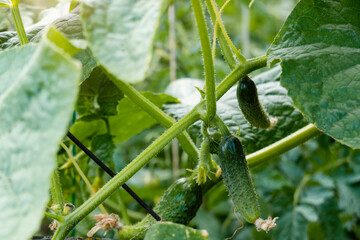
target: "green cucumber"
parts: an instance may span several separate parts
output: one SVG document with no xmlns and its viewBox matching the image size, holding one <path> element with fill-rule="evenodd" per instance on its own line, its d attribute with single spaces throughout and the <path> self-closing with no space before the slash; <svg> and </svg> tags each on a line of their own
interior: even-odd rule
<svg viewBox="0 0 360 240">
<path fill-rule="evenodd" d="M 225 185 L 236 208 L 248 223 L 254 223 L 260 216 L 260 209 L 257 197 L 251 177 L 248 168 L 244 152 L 240 140 L 234 136 L 229 135 L 224 137 L 219 146 L 219 157 L 222 174 Z"/>
<path fill-rule="evenodd" d="M 194 179 L 186 178 L 181 178 L 172 184 L 165 192 L 158 203 L 157 203 L 153 209 L 164 221 L 169 221 L 185 225 L 189 223 L 191 219 L 195 216 L 202 203 L 202 188 L 198 185 Z M 138 234 L 139 234 L 137 239 L 141 239 L 145 236 L 144 231 L 152 225 L 156 223 L 156 221 L 151 215 L 147 215 L 143 220 L 138 223 L 134 225 L 127 226 L 123 226 L 118 232 L 118 236 L 124 239 L 128 239 Z"/>
<path fill-rule="evenodd" d="M 256 86 L 254 82 L 246 75 L 242 80 L 238 82 L 237 91 L 237 96 L 238 104 L 245 118 L 249 123 L 255 127 L 259 128 L 266 129 L 270 128 L 276 124 L 278 118 L 269 118 L 268 114 L 266 113 L 259 100 Z"/>
</svg>

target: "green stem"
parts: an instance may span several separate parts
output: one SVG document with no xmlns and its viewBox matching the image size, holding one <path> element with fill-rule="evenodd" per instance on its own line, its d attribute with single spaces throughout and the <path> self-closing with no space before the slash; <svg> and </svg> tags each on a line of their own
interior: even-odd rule
<svg viewBox="0 0 360 240">
<path fill-rule="evenodd" d="M 51 176 L 50 183 L 50 190 L 53 204 L 58 204 L 60 207 L 60 212 L 62 211 L 64 204 L 64 200 L 62 191 L 61 186 L 60 178 L 57 169 L 55 169 L 52 174 Z"/>
<path fill-rule="evenodd" d="M 111 74 L 107 73 L 109 77 L 119 89 L 137 105 L 151 116 L 162 125 L 167 128 L 170 128 L 176 121 L 166 114 L 154 104 L 149 100 L 137 91 L 137 90 L 127 83 L 121 80 L 117 79 L 113 76 Z M 197 160 L 198 158 L 198 151 L 196 147 L 188 133 L 185 131 L 177 137 L 184 150 L 192 159 Z M 105 73 L 107 71 L 104 69 Z"/>
<path fill-rule="evenodd" d="M 225 59 L 229 66 L 232 71 L 235 68 L 236 64 L 236 59 L 235 59 L 232 51 L 223 33 L 220 28 L 216 28 L 216 33 L 218 41 L 219 41 L 220 47 L 225 58 Z M 207 7 L 210 14 L 211 19 L 214 26 L 215 26 L 216 22 L 216 15 L 211 3 L 210 0 L 206 0 Z"/>
<path fill-rule="evenodd" d="M 216 101 L 215 82 L 215 78 L 213 61 L 211 53 L 211 47 L 207 28 L 201 4 L 199 0 L 191 0 L 199 33 L 202 50 L 203 55 L 204 67 L 205 71 L 206 89 L 206 107 L 207 105 L 206 120 L 207 122 L 211 121 L 216 114 Z"/>
<path fill-rule="evenodd" d="M 254 58 L 247 61 L 243 64 L 238 65 L 221 83 L 217 86 L 216 91 L 217 100 L 219 100 L 232 86 L 249 73 L 253 71 L 267 66 L 267 58 L 266 56 L 262 56 L 260 57 Z"/>
<path fill-rule="evenodd" d="M 9 4 L 5 3 L 0 3 L 0 7 L 11 8 L 11 6 Z"/>
<path fill-rule="evenodd" d="M 28 43 L 28 40 L 26 34 L 21 17 L 18 5 L 19 1 L 12 1 L 11 11 L 15 25 L 18 35 L 21 45 L 24 45 Z"/>
<path fill-rule="evenodd" d="M 124 169 L 108 182 L 97 192 L 66 218 L 65 222 L 59 226 L 54 235 L 53 240 L 60 240 L 64 239 L 74 226 L 101 203 L 130 178 L 144 166 L 175 137 L 201 118 L 199 113 L 203 107 L 204 108 L 205 101 L 203 100 L 198 104 L 187 114 L 163 133 L 162 135 L 149 146 L 129 164 Z M 227 91 L 228 91 L 235 82 L 234 77 L 239 76 L 244 76 L 257 69 L 266 66 L 266 57 L 251 59 L 245 63 L 240 67 L 236 68 L 217 88 L 217 95 L 218 99 Z"/>
<path fill-rule="evenodd" d="M 64 221 L 64 217 L 59 215 L 48 212 L 45 212 L 44 215 L 51 218 L 56 220 L 60 223 L 62 223 Z"/>
<path fill-rule="evenodd" d="M 252 167 L 262 163 L 270 159 L 280 155 L 301 144 L 323 133 L 313 125 L 309 124 L 303 128 L 284 138 L 262 149 L 247 156 L 248 167 Z"/>
<path fill-rule="evenodd" d="M 183 131 L 195 122 L 200 119 L 197 108 L 195 108 L 191 111 L 179 121 L 172 126 L 131 162 L 124 169 L 108 182 L 97 192 L 93 195 L 84 203 L 66 218 L 65 222 L 59 226 L 54 235 L 53 239 L 56 240 L 64 239 L 74 226 L 115 191 L 143 167 L 174 138 Z"/>
<path fill-rule="evenodd" d="M 218 115 L 216 115 L 214 119 L 214 122 L 218 128 L 219 128 L 221 133 L 223 136 L 230 135 L 231 135 L 231 133 L 227 126 L 226 125 Z"/>
<path fill-rule="evenodd" d="M 220 17 L 220 15 L 215 4 L 213 0 L 210 0 L 211 5 L 216 17 L 216 21 L 217 21 L 222 32 L 228 44 L 234 52 L 237 57 L 241 63 L 247 62 L 246 61 L 246 59 L 234 45 L 228 35 L 222 21 Z"/>
</svg>

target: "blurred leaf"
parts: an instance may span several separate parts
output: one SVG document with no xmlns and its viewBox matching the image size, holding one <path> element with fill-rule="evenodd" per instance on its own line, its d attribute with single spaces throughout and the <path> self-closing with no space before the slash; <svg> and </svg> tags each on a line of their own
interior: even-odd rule
<svg viewBox="0 0 360 240">
<path fill-rule="evenodd" d="M 144 130 L 145 129 L 149 128 L 157 123 L 151 116 L 140 108 L 137 104 L 132 101 L 127 97 L 124 97 L 119 103 L 117 107 L 118 112 L 117 115 L 109 117 L 109 122 L 111 130 L 111 134 L 115 136 L 114 141 L 116 143 L 125 141 L 134 135 Z M 175 98 L 166 94 L 155 94 L 151 92 L 141 92 L 146 98 L 157 106 L 157 107 L 162 108 L 162 105 L 166 103 L 175 103 L 179 101 Z"/>
<path fill-rule="evenodd" d="M 90 75 L 94 68 L 96 68 L 98 65 L 93 56 L 90 49 L 86 48 L 88 49 L 83 50 L 75 55 L 74 57 L 80 61 L 81 61 L 83 70 L 82 73 L 82 75 L 81 82 L 87 79 Z"/>
<path fill-rule="evenodd" d="M 307 205 L 300 205 L 296 207 L 296 209 L 297 211 L 302 214 L 305 219 L 310 222 L 317 222 L 318 220 L 318 216 L 315 208 Z"/>
<path fill-rule="evenodd" d="M 301 198 L 301 202 L 316 206 L 319 205 L 323 204 L 325 201 L 333 197 L 334 196 L 334 192 L 333 191 L 321 186 L 316 186 L 314 187 L 310 187 L 305 190 L 302 197 Z"/>
<path fill-rule="evenodd" d="M 358 183 L 357 186 L 352 186 L 338 181 L 337 184 L 337 189 L 339 197 L 339 205 L 340 209 L 343 209 L 346 213 L 355 215 L 360 218 L 360 188 Z"/>
<path fill-rule="evenodd" d="M 358 16 L 360 9 L 360 1 L 356 0 L 343 1 L 339 0 L 326 0 L 322 1 L 302 0 L 295 8 L 278 34 L 268 52 L 269 62 L 276 62 L 280 59 L 283 72 L 280 83 L 287 88 L 295 106 L 305 115 L 306 119 L 315 124 L 318 128 L 344 144 L 354 148 L 360 148 L 360 107 L 360 95 L 358 94 L 360 85 L 360 37 L 360 21 Z"/>
<path fill-rule="evenodd" d="M 285 214 L 279 217 L 281 218 L 276 222 L 277 224 L 276 228 L 274 229 L 274 233 L 275 239 L 288 240 L 306 240 L 308 239 L 307 235 L 307 231 L 308 223 L 301 213 L 297 208 L 290 210 L 292 211 L 285 212 Z"/>
<path fill-rule="evenodd" d="M 343 225 L 338 215 L 339 214 L 339 210 L 337 204 L 334 200 L 329 200 L 322 204 L 319 210 L 320 216 L 320 221 L 319 221 L 322 227 L 322 231 L 325 233 L 326 239 L 327 240 L 332 240 L 345 239 L 345 237 L 343 231 Z"/>
<path fill-rule="evenodd" d="M 76 121 L 72 126 L 70 130 L 71 133 L 85 145 L 89 144 L 93 136 L 103 134 L 107 132 L 106 125 L 104 120 L 96 120 L 92 121 Z"/>
<path fill-rule="evenodd" d="M 177 224 L 169 222 L 159 222 L 154 225 L 148 230 L 144 239 L 145 240 L 171 239 L 178 240 L 194 240 L 209 239 L 207 231 L 203 230 L 198 230 L 179 224 Z"/>
<path fill-rule="evenodd" d="M 100 108 L 100 114 L 107 116 L 114 115 L 118 112 L 116 108 L 119 100 L 123 97 L 123 94 L 114 84 L 107 76 L 101 68 L 102 67 L 96 67 L 92 72 L 88 79 L 81 83 L 79 96 L 76 107 L 76 110 L 79 114 L 84 115 L 98 112 L 97 111 L 97 104 Z"/>
<path fill-rule="evenodd" d="M 192 223 L 196 224 L 197 228 L 206 230 L 209 234 L 209 239 L 212 240 L 223 239 L 224 237 L 221 230 L 221 224 L 218 220 L 214 215 L 214 214 L 208 211 L 206 211 L 202 208 L 200 208 L 195 217 L 192 221 Z"/>
<path fill-rule="evenodd" d="M 101 1 L 93 0 L 82 2 L 82 7 L 81 18 L 83 23 L 85 34 L 91 49 L 98 60 L 109 72 L 117 78 L 130 83 L 140 82 L 144 79 L 150 63 L 152 55 L 152 50 L 155 33 L 158 27 L 164 0 L 140 0 L 136 1 L 128 0 L 105 0 Z"/>
<path fill-rule="evenodd" d="M 43 39 L 38 46 L 30 45 L 0 52 L 0 70 L 1 74 L 0 83 L 0 114 L 1 118 L 0 131 L 0 200 L 2 212 L 0 216 L 0 221 L 2 225 L 0 229 L 0 239 L 28 239 L 39 227 L 45 207 L 49 199 L 48 191 L 50 175 L 55 167 L 56 161 L 56 154 L 59 143 L 66 131 L 67 124 L 70 118 L 77 92 L 77 82 L 80 77 L 80 68 L 78 62 L 74 61 L 61 49 L 57 47 L 47 39 Z"/>
<path fill-rule="evenodd" d="M 276 67 L 272 69 L 256 76 L 253 79 L 257 86 L 259 98 L 265 108 L 270 115 L 278 117 L 278 122 L 276 126 L 269 130 L 258 129 L 250 125 L 243 116 L 238 106 L 236 94 L 236 86 L 232 87 L 217 103 L 217 113 L 234 134 L 240 129 L 240 135 L 246 154 L 250 153 L 260 149 L 284 137 L 306 125 L 306 121 L 302 117 L 301 113 L 294 109 L 291 99 L 287 95 L 287 91 L 280 86 L 279 80 L 281 71 L 280 67 Z M 171 84 L 166 92 L 178 98 L 183 103 L 168 105 L 165 108 L 166 112 L 173 115 L 178 119 L 182 117 L 188 112 L 200 101 L 200 95 L 194 86 L 202 88 L 202 84 L 197 80 L 184 79 L 178 80 Z M 196 129 L 192 128 L 197 134 L 200 129 L 199 124 Z"/>
</svg>

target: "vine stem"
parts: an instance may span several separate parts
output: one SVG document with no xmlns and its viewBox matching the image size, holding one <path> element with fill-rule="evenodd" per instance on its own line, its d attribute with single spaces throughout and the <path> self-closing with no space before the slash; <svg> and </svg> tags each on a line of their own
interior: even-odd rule
<svg viewBox="0 0 360 240">
<path fill-rule="evenodd" d="M 207 108 L 205 120 L 207 122 L 211 121 L 216 114 L 216 100 L 215 83 L 215 79 L 213 59 L 211 53 L 211 47 L 207 28 L 201 4 L 199 0 L 191 0 L 194 12 L 199 34 L 201 45 L 203 56 L 204 67 L 205 71 L 206 97 L 206 104 Z"/>
<path fill-rule="evenodd" d="M 56 220 L 61 223 L 64 221 L 64 217 L 59 215 L 48 212 L 45 212 L 44 215 L 48 217 Z"/>
<path fill-rule="evenodd" d="M 108 76 L 120 90 L 136 104 L 151 116 L 162 125 L 167 128 L 170 128 L 176 121 L 166 114 L 153 103 L 137 91 L 137 90 L 127 83 L 121 80 L 116 78 L 109 73 L 108 73 L 104 67 L 103 69 L 107 74 Z M 198 150 L 192 140 L 188 133 L 185 131 L 177 137 L 184 150 L 189 156 L 191 158 L 197 160 L 198 158 Z"/>
<path fill-rule="evenodd" d="M 60 205 L 60 209 L 62 210 L 64 203 L 63 193 L 62 192 L 60 179 L 59 174 L 57 169 L 55 169 L 52 174 L 51 176 L 50 183 L 50 189 L 52 200 L 52 204 L 56 204 Z"/>
<path fill-rule="evenodd" d="M 246 62 L 246 58 L 242 55 L 234 45 L 229 37 L 223 24 L 221 20 L 220 15 L 214 2 L 214 0 L 210 0 L 212 7 L 216 16 L 216 22 L 218 22 L 220 28 L 226 40 L 231 48 L 234 52 L 237 57 L 241 63 L 242 63 Z"/>
<path fill-rule="evenodd" d="M 194 123 L 200 119 L 200 116 L 205 106 L 205 101 L 203 100 L 198 104 L 187 114 L 181 119 L 169 128 L 158 138 L 120 172 L 93 195 L 72 213 L 66 217 L 64 222 L 59 226 L 54 235 L 53 240 L 60 240 L 64 239 L 74 226 L 93 210 L 122 185 L 144 166 L 160 151 L 174 138 Z M 239 77 L 242 77 L 259 68 L 265 67 L 267 61 L 266 57 L 261 57 L 259 58 L 251 59 L 237 68 L 220 83 L 216 90 L 218 100 L 227 91 L 231 88 Z"/>
<path fill-rule="evenodd" d="M 195 122 L 201 118 L 196 107 L 193 110 L 167 130 L 137 157 L 130 163 L 119 173 L 105 184 L 100 190 L 93 195 L 84 203 L 66 218 L 65 222 L 59 226 L 54 235 L 53 239 L 56 240 L 64 239 L 74 226 L 115 191 L 150 161 L 152 157 L 156 155 L 160 151 L 174 138 L 183 131 Z"/>
<path fill-rule="evenodd" d="M 226 125 L 218 115 L 216 115 L 214 119 L 214 122 L 218 128 L 219 128 L 221 133 L 223 136 L 230 135 L 231 135 L 231 133 L 227 126 Z"/>
<path fill-rule="evenodd" d="M 217 38 L 219 42 L 223 55 L 231 70 L 232 70 L 235 68 L 236 64 L 236 59 L 235 59 L 232 51 L 223 33 L 220 28 L 216 28 L 216 35 L 218 36 Z M 211 0 L 206 0 L 206 2 L 207 8 L 211 18 L 213 24 L 215 27 L 217 18 L 216 17 L 215 12 L 210 1 Z M 216 2 L 215 5 L 216 7 Z"/>
<path fill-rule="evenodd" d="M 27 35 L 26 34 L 21 17 L 19 9 L 19 0 L 11 0 L 12 4 L 10 7 L 13 18 L 18 35 L 21 45 L 24 45 L 28 43 Z"/>
<path fill-rule="evenodd" d="M 319 130 L 312 124 L 309 124 L 290 135 L 264 148 L 247 156 L 248 167 L 253 167 L 262 163 L 270 159 L 280 155 L 301 144 L 321 134 L 323 132 Z"/>
</svg>

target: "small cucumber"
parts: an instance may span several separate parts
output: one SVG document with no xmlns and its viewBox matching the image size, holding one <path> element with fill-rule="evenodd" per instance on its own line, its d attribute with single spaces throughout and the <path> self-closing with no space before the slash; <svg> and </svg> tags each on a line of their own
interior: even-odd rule
<svg viewBox="0 0 360 240">
<path fill-rule="evenodd" d="M 195 180 L 188 178 L 181 178 L 172 184 L 165 192 L 158 203 L 157 203 L 153 209 L 163 220 L 186 225 L 195 216 L 202 203 L 202 188 L 197 184 Z M 135 239 L 142 239 L 145 235 L 143 232 L 151 225 L 156 223 L 156 220 L 152 216 L 148 215 L 142 220 L 138 223 L 134 225 L 127 226 L 123 226 L 118 232 L 118 236 L 127 239 L 139 234 L 139 236 Z"/>
<path fill-rule="evenodd" d="M 237 98 L 239 106 L 245 118 L 249 123 L 255 127 L 260 128 L 266 129 L 270 128 L 276 124 L 278 118 L 272 118 L 270 119 L 268 115 L 263 108 L 259 100 L 256 86 L 254 82 L 246 75 L 242 80 L 238 82 L 237 91 Z"/>
<path fill-rule="evenodd" d="M 236 208 L 246 221 L 253 224 L 260 216 L 260 209 L 257 197 L 251 177 L 247 166 L 247 162 L 245 156 L 240 140 L 234 136 L 229 135 L 224 137 L 219 146 L 219 157 L 222 174 L 225 185 Z"/>
</svg>

